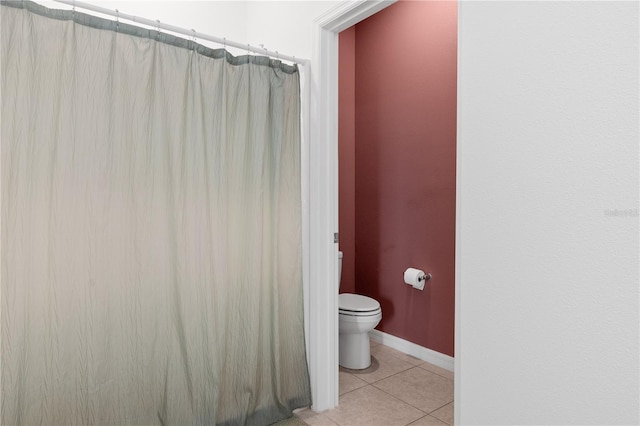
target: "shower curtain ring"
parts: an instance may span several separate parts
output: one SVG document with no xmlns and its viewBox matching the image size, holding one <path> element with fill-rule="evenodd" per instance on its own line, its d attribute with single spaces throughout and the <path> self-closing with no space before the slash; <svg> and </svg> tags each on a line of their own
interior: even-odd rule
<svg viewBox="0 0 640 426">
<path fill-rule="evenodd" d="M 156 19 L 157 25 L 157 31 L 156 40 L 158 41 L 160 37 L 160 20 L 158 19 Z"/>
<path fill-rule="evenodd" d="M 116 15 L 116 31 L 118 31 L 119 25 L 119 10 L 117 9 L 115 9 Z"/>
</svg>

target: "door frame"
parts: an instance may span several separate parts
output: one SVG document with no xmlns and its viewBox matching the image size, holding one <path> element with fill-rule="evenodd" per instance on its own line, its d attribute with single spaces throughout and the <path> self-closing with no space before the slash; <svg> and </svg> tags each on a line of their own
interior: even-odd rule
<svg viewBox="0 0 640 426">
<path fill-rule="evenodd" d="M 396 2 L 398 0 L 356 0 L 342 3 L 319 16 L 313 21 L 313 54 L 310 62 L 308 152 L 308 187 L 309 200 L 308 209 L 308 248 L 305 261 L 309 266 L 308 303 L 308 342 L 309 369 L 314 412 L 335 408 L 338 404 L 338 289 L 339 285 L 337 236 L 338 230 L 338 33 L 352 26 Z"/>
</svg>

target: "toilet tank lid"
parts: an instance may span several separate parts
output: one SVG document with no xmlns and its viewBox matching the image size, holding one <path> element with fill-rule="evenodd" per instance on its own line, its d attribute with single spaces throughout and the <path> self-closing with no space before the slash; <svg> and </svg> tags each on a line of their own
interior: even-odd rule
<svg viewBox="0 0 640 426">
<path fill-rule="evenodd" d="M 373 311 L 380 308 L 380 303 L 374 299 L 363 295 L 359 295 L 350 293 L 343 293 L 339 295 L 339 309 L 348 311 L 361 312 Z"/>
</svg>

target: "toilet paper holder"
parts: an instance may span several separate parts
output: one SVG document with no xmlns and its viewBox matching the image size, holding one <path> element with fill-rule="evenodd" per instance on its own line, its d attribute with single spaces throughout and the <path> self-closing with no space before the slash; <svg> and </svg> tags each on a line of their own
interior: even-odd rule
<svg viewBox="0 0 640 426">
<path fill-rule="evenodd" d="M 405 270 L 403 275 L 404 281 L 407 284 L 418 290 L 423 290 L 426 282 L 432 278 L 431 272 L 426 272 L 420 269 L 410 267 Z"/>
<path fill-rule="evenodd" d="M 432 277 L 431 273 L 429 272 L 425 273 L 425 274 L 418 277 L 418 281 L 427 281 L 431 279 Z"/>
</svg>

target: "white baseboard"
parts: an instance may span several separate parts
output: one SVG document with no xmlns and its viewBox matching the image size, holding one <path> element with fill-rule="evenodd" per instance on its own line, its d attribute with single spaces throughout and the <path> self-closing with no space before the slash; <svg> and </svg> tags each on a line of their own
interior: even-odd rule
<svg viewBox="0 0 640 426">
<path fill-rule="evenodd" d="M 372 340 L 407 354 L 445 369 L 452 372 L 454 371 L 454 358 L 449 356 L 418 345 L 403 339 L 374 329 L 368 334 Z"/>
</svg>

